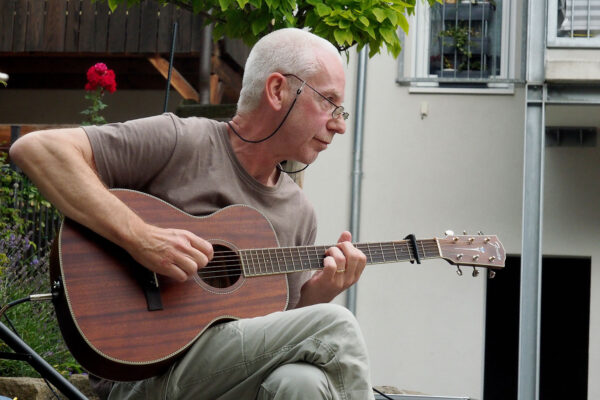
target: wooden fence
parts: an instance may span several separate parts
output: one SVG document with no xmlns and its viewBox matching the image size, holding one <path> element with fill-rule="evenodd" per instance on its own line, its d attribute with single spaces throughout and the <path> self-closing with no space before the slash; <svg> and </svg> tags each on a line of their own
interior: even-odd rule
<svg viewBox="0 0 600 400">
<path fill-rule="evenodd" d="M 0 52 L 37 52 L 50 53 L 54 52 L 78 54 L 83 53 L 146 54 L 169 53 L 171 46 L 172 29 L 174 22 L 178 22 L 176 53 L 200 54 L 204 36 L 203 17 L 171 5 L 162 6 L 155 0 L 142 0 L 139 5 L 128 8 L 122 4 L 112 14 L 106 2 L 94 2 L 90 0 L 0 0 Z"/>
</svg>

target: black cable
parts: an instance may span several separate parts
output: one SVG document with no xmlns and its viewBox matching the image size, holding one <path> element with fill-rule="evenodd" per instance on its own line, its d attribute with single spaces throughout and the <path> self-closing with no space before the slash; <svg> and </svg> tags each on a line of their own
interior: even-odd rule
<svg viewBox="0 0 600 400">
<path fill-rule="evenodd" d="M 372 389 L 377 393 L 382 396 L 386 399 L 391 400 L 395 400 L 391 398 L 385 394 L 373 387 Z"/>
<path fill-rule="evenodd" d="M 261 139 L 256 140 L 252 140 L 246 139 L 239 134 L 233 127 L 229 121 L 227 124 L 238 138 L 247 143 L 251 143 L 255 144 L 260 143 L 269 139 L 277 133 L 284 123 L 294 106 L 298 98 L 298 95 L 301 94 L 303 87 L 300 87 L 297 91 L 296 97 L 295 98 L 278 127 L 269 135 Z"/>
<path fill-rule="evenodd" d="M 310 165 L 311 164 L 306 164 L 303 168 L 293 171 L 287 171 L 282 168 L 280 163 L 276 165 L 276 169 L 281 172 L 283 172 L 289 174 L 295 174 L 303 171 L 309 167 Z"/>
</svg>

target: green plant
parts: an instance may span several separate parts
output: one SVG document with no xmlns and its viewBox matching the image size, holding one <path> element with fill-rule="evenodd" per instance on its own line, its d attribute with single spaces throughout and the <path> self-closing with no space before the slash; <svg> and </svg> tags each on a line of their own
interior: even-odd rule
<svg viewBox="0 0 600 400">
<path fill-rule="evenodd" d="M 271 31 L 287 27 L 307 28 L 312 32 L 328 40 L 343 52 L 356 44 L 359 51 L 368 44 L 370 58 L 379 52 L 384 45 L 395 58 L 399 55 L 401 48 L 398 32 L 399 27 L 408 33 L 408 15 L 414 14 L 414 8 L 417 0 L 238 0 L 159 0 L 161 4 L 171 3 L 204 16 L 208 23 L 214 23 L 213 39 L 218 40 L 224 36 L 242 39 L 247 45 L 253 45 L 258 39 Z M 113 11 L 120 5 L 139 4 L 141 0 L 106 0 Z M 421 0 L 432 5 L 443 0 Z"/>
<path fill-rule="evenodd" d="M 459 23 L 454 25 L 452 25 L 439 33 L 439 35 L 442 39 L 443 45 L 447 46 L 451 44 L 455 45 L 459 53 L 464 55 L 469 58 L 472 57 L 471 47 L 473 47 L 473 41 L 470 39 L 481 37 L 480 33 L 471 27 L 466 23 Z M 447 41 L 443 38 L 450 38 L 454 41 Z"/>
<path fill-rule="evenodd" d="M 88 69 L 87 74 L 87 82 L 84 88 L 86 92 L 85 99 L 92 103 L 80 113 L 86 115 L 86 119 L 82 125 L 97 125 L 106 124 L 106 119 L 99 113 L 108 106 L 102 100 L 106 90 L 113 94 L 116 90 L 116 83 L 114 71 L 110 69 L 103 63 L 97 63 Z"/>
<path fill-rule="evenodd" d="M 51 207 L 34 186 L 22 175 L 12 170 L 6 161 L 6 154 L 0 154 L 0 306 L 12 301 L 20 299 L 34 293 L 49 292 L 48 271 L 48 248 L 37 248 L 31 238 L 36 230 L 46 228 L 39 222 L 37 227 L 26 217 L 45 207 Z M 10 319 L 10 324 L 5 317 L 1 322 L 13 326 L 22 337 L 24 341 L 60 372 L 67 375 L 81 370 L 66 348 L 59 331 L 52 304 L 45 303 L 26 303 L 15 306 L 4 315 Z M 24 361 L 0 360 L 0 376 L 40 376 Z M 9 351 L 8 345 L 0 341 L 0 351 Z"/>
<path fill-rule="evenodd" d="M 48 208 L 52 208 L 51 204 L 41 195 L 36 187 L 22 174 L 17 172 L 11 168 L 7 161 L 7 155 L 4 153 L 0 153 L 0 231 L 4 230 L 8 225 L 14 228 L 17 233 L 22 235 L 33 229 L 32 223 L 23 217 L 24 214 L 32 214 L 39 211 L 43 207 Z M 38 228 L 45 228 L 45 226 L 41 226 Z"/>
</svg>

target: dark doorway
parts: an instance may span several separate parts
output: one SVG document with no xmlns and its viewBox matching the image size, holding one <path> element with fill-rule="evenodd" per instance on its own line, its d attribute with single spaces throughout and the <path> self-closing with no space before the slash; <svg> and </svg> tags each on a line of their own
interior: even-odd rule
<svg viewBox="0 0 600 400">
<path fill-rule="evenodd" d="M 543 257 L 542 266 L 542 280 L 540 374 L 540 400 L 568 399 L 587 400 L 591 265 L 591 259 L 584 257 Z M 507 256 L 506 268 L 498 273 L 494 279 L 488 281 L 486 308 L 486 330 L 484 388 L 484 400 L 517 400 L 520 269 L 520 256 Z"/>
</svg>

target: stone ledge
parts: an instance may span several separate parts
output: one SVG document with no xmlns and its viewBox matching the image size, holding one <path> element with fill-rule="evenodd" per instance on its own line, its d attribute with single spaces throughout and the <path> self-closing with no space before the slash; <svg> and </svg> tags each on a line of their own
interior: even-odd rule
<svg viewBox="0 0 600 400">
<path fill-rule="evenodd" d="M 12 399 L 16 397 L 19 400 L 45 400 L 56 399 L 42 378 L 16 377 L 0 377 L 0 396 L 5 396 Z M 69 377 L 69 381 L 90 400 L 100 400 L 93 392 L 87 375 L 79 374 Z M 60 395 L 61 399 L 67 399 L 55 388 L 53 389 Z"/>
</svg>

